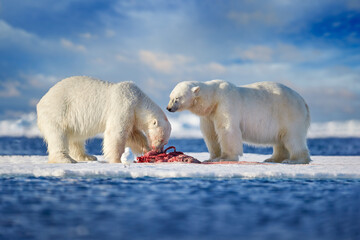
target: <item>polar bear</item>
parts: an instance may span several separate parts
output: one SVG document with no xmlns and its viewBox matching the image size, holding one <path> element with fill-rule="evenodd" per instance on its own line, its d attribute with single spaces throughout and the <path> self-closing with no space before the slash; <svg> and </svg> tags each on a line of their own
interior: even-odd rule
<svg viewBox="0 0 360 240">
<path fill-rule="evenodd" d="M 100 133 L 104 133 L 103 150 L 106 159 L 111 163 L 119 163 L 126 146 L 130 147 L 134 153 L 141 154 L 152 149 L 160 151 L 167 144 L 171 130 L 171 126 L 164 112 L 143 92 L 132 82 L 111 83 L 84 76 L 76 76 L 64 79 L 51 88 L 42 98 L 37 105 L 37 120 L 38 126 L 48 146 L 49 163 L 74 163 L 78 161 L 95 161 L 97 157 L 86 155 L 84 147 L 85 140 Z"/>
<path fill-rule="evenodd" d="M 271 158 L 264 161 L 271 162 L 297 164 L 306 164 L 311 162 L 306 142 L 306 137 L 310 122 L 310 116 L 308 107 L 303 98 L 293 90 L 281 84 L 272 82 L 261 82 L 239 87 L 221 80 L 214 80 L 205 82 L 185 81 L 176 85 L 170 95 L 170 101 L 167 107 L 168 111 L 173 112 L 185 110 L 189 110 L 200 117 L 200 127 L 210 154 L 210 161 L 238 161 L 238 156 L 243 154 L 243 141 L 251 144 L 268 145 L 273 145 L 273 154 Z"/>
</svg>

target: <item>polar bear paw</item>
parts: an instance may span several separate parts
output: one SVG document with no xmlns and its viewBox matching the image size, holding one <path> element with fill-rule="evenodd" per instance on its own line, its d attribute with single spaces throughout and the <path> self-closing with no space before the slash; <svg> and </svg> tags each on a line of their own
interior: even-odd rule
<svg viewBox="0 0 360 240">
<path fill-rule="evenodd" d="M 203 161 L 206 162 L 220 162 L 221 160 L 221 158 L 212 158 L 214 159 L 210 159 Z"/>
<path fill-rule="evenodd" d="M 267 159 L 263 162 L 272 163 L 281 163 L 284 161 L 279 159 L 274 158 L 270 158 L 268 159 Z"/>
<path fill-rule="evenodd" d="M 240 160 L 237 158 L 229 158 L 231 159 L 225 158 L 217 158 L 213 159 L 206 160 L 203 162 L 236 162 Z"/>
<path fill-rule="evenodd" d="M 281 162 L 284 164 L 308 164 L 312 161 L 309 159 L 297 159 L 293 160 L 289 159 L 287 159 Z"/>
<path fill-rule="evenodd" d="M 89 155 L 85 154 L 87 155 L 82 156 L 77 159 L 79 161 L 97 161 L 97 157 L 90 155 Z"/>
<path fill-rule="evenodd" d="M 77 161 L 69 157 L 63 157 L 61 158 L 50 158 L 48 162 L 49 163 L 77 163 Z"/>
</svg>

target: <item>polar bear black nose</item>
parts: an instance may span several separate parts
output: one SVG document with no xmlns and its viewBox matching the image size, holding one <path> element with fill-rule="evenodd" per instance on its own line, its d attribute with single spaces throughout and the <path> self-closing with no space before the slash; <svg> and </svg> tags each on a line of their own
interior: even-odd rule
<svg viewBox="0 0 360 240">
<path fill-rule="evenodd" d="M 172 111 L 171 107 L 167 106 L 166 110 L 167 109 L 170 113 Z"/>
</svg>

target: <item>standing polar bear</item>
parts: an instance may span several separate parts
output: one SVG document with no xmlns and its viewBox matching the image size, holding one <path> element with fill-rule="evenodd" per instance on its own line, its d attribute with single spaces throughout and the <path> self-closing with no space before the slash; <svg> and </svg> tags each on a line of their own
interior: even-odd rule
<svg viewBox="0 0 360 240">
<path fill-rule="evenodd" d="M 200 116 L 200 127 L 210 154 L 210 161 L 238 161 L 238 156 L 243 154 L 243 141 L 252 144 L 273 145 L 273 156 L 265 162 L 271 162 L 297 164 L 305 164 L 311 162 L 306 142 L 306 137 L 310 122 L 310 116 L 308 106 L 300 95 L 291 89 L 281 84 L 270 82 L 261 82 L 239 87 L 221 80 L 213 80 L 205 82 L 194 82 L 188 81 L 179 83 L 170 94 L 170 101 L 167 107 L 167 111 L 174 112 L 188 109 L 193 113 Z"/>
<path fill-rule="evenodd" d="M 146 152 L 151 148 L 160 151 L 167 144 L 171 130 L 170 123 L 162 110 L 132 82 L 110 83 L 88 77 L 69 77 L 59 82 L 46 93 L 37 105 L 38 126 L 48 145 L 49 163 L 74 163 L 78 161 L 94 161 L 97 157 L 86 155 L 84 147 L 85 140 L 99 133 L 104 133 L 103 150 L 106 159 L 111 163 L 119 163 L 126 145 L 138 154 Z"/>
</svg>

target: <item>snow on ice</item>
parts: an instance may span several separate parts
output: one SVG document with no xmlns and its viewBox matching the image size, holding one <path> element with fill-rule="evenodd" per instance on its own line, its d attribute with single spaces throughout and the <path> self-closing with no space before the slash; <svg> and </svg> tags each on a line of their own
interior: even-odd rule
<svg viewBox="0 0 360 240">
<path fill-rule="evenodd" d="M 103 177 L 138 178 L 147 177 L 170 178 L 285 178 L 302 179 L 306 178 L 315 179 L 360 179 L 360 156 L 354 156 L 348 157 L 340 156 L 312 156 L 313 161 L 308 165 L 266 164 L 262 165 L 222 164 L 209 165 L 195 164 L 172 163 L 152 164 L 141 164 L 133 163 L 127 166 L 120 164 L 109 164 L 105 162 L 102 156 L 98 156 L 99 161 L 95 162 L 88 162 L 73 164 L 47 164 L 47 156 L 0 156 L 0 176 L 23 176 L 46 177 Z M 261 162 L 270 156 L 265 155 L 251 154 L 245 154 L 241 159 L 242 161 L 257 162 Z M 202 161 L 208 158 L 208 153 L 186 153 Z"/>
</svg>

